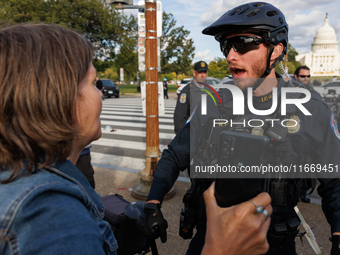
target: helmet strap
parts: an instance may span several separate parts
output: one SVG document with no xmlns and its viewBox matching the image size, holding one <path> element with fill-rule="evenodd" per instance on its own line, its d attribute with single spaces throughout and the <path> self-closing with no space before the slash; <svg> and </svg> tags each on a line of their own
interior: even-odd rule
<svg viewBox="0 0 340 255">
<path fill-rule="evenodd" d="M 274 66 L 275 60 L 272 66 L 270 66 L 270 62 L 271 56 L 274 50 L 274 46 L 271 44 L 270 43 L 270 47 L 269 54 L 267 60 L 267 67 L 264 73 L 261 77 L 261 78 L 265 78 L 270 74 L 272 69 L 274 68 L 276 64 Z"/>
<path fill-rule="evenodd" d="M 256 81 L 253 87 L 254 89 L 254 91 L 260 86 L 264 79 L 265 78 L 271 73 L 271 71 L 276 65 L 277 64 L 276 61 L 278 58 L 276 59 L 275 60 L 272 66 L 270 66 L 270 62 L 271 56 L 274 50 L 274 47 L 271 43 L 270 45 L 269 52 L 267 60 L 267 64 L 266 69 L 262 76 Z"/>
</svg>

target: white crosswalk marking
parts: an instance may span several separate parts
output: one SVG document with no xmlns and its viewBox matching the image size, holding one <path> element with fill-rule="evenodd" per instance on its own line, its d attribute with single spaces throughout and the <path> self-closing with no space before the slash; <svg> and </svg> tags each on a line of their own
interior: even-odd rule
<svg viewBox="0 0 340 255">
<path fill-rule="evenodd" d="M 103 103 L 101 118 L 102 130 L 102 136 L 99 140 L 92 142 L 91 155 L 91 161 L 94 166 L 109 166 L 114 169 L 121 170 L 125 170 L 133 172 L 139 172 L 145 165 L 145 157 L 144 155 L 146 147 L 145 141 L 146 131 L 145 117 L 143 115 L 141 98 L 127 98 L 122 97 L 117 99 L 116 98 L 106 99 Z M 173 116 L 176 100 L 174 99 L 165 100 L 165 114 L 159 117 L 159 128 L 160 150 L 162 151 L 175 136 L 174 131 Z M 110 125 L 111 131 L 104 129 Z"/>
<path fill-rule="evenodd" d="M 103 115 L 102 113 L 101 117 L 102 119 L 119 120 L 139 121 L 145 121 L 145 117 L 144 116 L 138 117 L 140 116 L 131 116 L 113 115 Z M 171 119 L 165 119 L 159 118 L 159 122 L 168 123 L 173 124 L 173 120 Z"/>
<path fill-rule="evenodd" d="M 111 131 L 102 130 L 103 135 L 104 134 L 121 135 L 139 137 L 146 137 L 146 131 L 145 131 L 127 130 L 126 128 L 125 130 L 119 129 L 113 129 L 115 130 Z M 159 136 L 160 139 L 169 139 L 169 140 L 173 139 L 174 135 L 171 133 L 160 133 Z"/>
</svg>

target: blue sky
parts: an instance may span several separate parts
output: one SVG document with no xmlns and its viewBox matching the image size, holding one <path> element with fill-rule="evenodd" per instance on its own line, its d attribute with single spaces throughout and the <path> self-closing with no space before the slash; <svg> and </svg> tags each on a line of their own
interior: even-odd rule
<svg viewBox="0 0 340 255">
<path fill-rule="evenodd" d="M 163 11 L 172 13 L 177 21 L 177 25 L 181 26 L 190 31 L 190 37 L 194 40 L 194 44 L 196 48 L 194 62 L 201 60 L 210 61 L 217 57 L 224 57 L 219 49 L 219 45 L 212 36 L 203 35 L 201 32 L 204 28 L 212 23 L 230 9 L 244 3 L 253 1 L 227 0 L 162 0 Z M 293 47 L 300 53 L 308 53 L 311 49 L 311 45 L 318 29 L 323 25 L 326 13 L 328 13 L 329 22 L 336 32 L 338 42 L 340 39 L 340 0 L 324 0 L 320 1 L 314 0 L 269 0 L 267 1 L 284 12 L 289 28 L 289 40 Z M 134 0 L 134 4 L 138 4 L 138 0 Z M 136 14 L 136 11 L 131 12 Z"/>
</svg>

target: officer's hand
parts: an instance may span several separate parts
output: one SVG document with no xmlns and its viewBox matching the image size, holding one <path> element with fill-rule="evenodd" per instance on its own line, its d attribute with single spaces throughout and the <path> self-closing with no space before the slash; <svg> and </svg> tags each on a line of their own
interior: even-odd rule
<svg viewBox="0 0 340 255">
<path fill-rule="evenodd" d="M 269 250 L 269 245 L 266 238 L 268 229 L 270 224 L 270 218 L 266 220 L 263 214 L 255 213 L 255 205 L 249 201 L 233 206 L 226 208 L 222 208 L 217 205 L 216 199 L 214 193 L 214 182 L 204 194 L 204 198 L 206 206 L 207 224 L 207 231 L 205 240 L 205 244 L 203 248 L 202 255 L 208 254 L 221 255 L 226 253 L 236 255 L 251 255 L 264 254 Z M 252 199 L 256 204 L 263 206 L 271 215 L 272 211 L 272 208 L 270 204 L 271 199 L 268 193 L 260 193 L 259 195 Z"/>
<path fill-rule="evenodd" d="M 148 237 L 154 239 L 158 239 L 156 238 L 160 237 L 162 242 L 165 243 L 167 239 L 167 235 L 166 230 L 168 226 L 167 222 L 163 217 L 161 210 L 160 211 L 161 206 L 160 204 L 150 203 L 146 203 L 144 207 L 144 210 L 137 222 L 137 225 L 144 235 Z"/>
<path fill-rule="evenodd" d="M 333 234 L 331 239 L 332 243 L 331 255 L 340 255 L 340 236 L 335 234 Z"/>
</svg>

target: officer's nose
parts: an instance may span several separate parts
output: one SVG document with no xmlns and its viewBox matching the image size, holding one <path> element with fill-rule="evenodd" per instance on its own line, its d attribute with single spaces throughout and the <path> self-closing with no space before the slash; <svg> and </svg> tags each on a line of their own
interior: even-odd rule
<svg viewBox="0 0 340 255">
<path fill-rule="evenodd" d="M 228 61 L 232 61 L 236 59 L 238 57 L 239 53 L 235 51 L 233 47 L 231 47 L 229 51 L 228 55 L 226 59 Z"/>
</svg>

